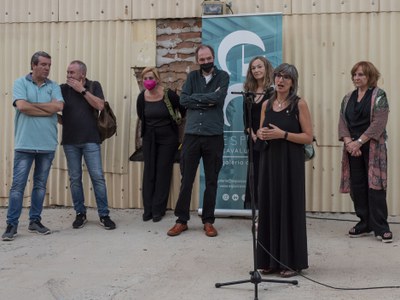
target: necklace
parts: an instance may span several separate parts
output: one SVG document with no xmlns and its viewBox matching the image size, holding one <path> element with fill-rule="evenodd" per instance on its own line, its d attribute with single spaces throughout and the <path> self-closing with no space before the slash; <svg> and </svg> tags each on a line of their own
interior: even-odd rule
<svg viewBox="0 0 400 300">
<path fill-rule="evenodd" d="M 278 99 L 276 99 L 278 103 L 278 107 L 281 108 L 282 108 L 283 103 L 287 102 L 285 101 L 287 100 L 281 100 L 281 101 Z"/>
</svg>

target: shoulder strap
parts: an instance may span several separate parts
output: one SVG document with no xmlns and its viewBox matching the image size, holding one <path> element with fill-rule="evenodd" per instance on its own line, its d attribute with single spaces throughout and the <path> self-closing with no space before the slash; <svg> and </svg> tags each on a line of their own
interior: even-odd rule
<svg viewBox="0 0 400 300">
<path fill-rule="evenodd" d="M 180 121 L 180 119 L 175 112 L 169 99 L 168 94 L 168 90 L 166 87 L 164 90 L 164 101 L 171 116 L 174 121 L 178 124 Z"/>
<path fill-rule="evenodd" d="M 89 86 L 89 87 L 88 91 L 93 95 L 94 95 L 93 92 L 93 81 L 90 81 Z M 97 109 L 93 108 L 93 113 L 96 119 L 98 119 L 99 115 L 99 111 Z"/>
</svg>

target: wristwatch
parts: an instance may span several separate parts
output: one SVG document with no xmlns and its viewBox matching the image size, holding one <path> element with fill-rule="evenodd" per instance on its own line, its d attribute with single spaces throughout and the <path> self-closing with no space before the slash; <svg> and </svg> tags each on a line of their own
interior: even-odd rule
<svg viewBox="0 0 400 300">
<path fill-rule="evenodd" d="M 81 93 L 84 97 L 87 91 L 87 89 L 83 90 Z"/>
<path fill-rule="evenodd" d="M 361 145 L 363 145 L 363 142 L 361 138 L 360 138 L 356 141 Z"/>
</svg>

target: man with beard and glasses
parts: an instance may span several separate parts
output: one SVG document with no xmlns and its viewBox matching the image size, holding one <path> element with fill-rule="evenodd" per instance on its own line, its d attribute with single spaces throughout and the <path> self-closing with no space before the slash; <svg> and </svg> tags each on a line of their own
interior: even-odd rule
<svg viewBox="0 0 400 300">
<path fill-rule="evenodd" d="M 181 105 L 187 108 L 185 131 L 180 162 L 180 166 L 182 178 L 179 197 L 175 209 L 176 223 L 168 232 L 168 236 L 177 236 L 188 229 L 187 223 L 190 218 L 190 204 L 193 185 L 200 159 L 203 159 L 206 186 L 203 198 L 202 223 L 206 236 L 213 237 L 217 235 L 217 231 L 213 225 L 215 218 L 214 214 L 216 198 L 218 175 L 221 168 L 224 144 L 223 133 L 224 119 L 223 110 L 224 102 L 229 85 L 229 75 L 224 71 L 217 69 L 214 64 L 214 49 L 207 45 L 200 45 L 195 52 L 195 58 L 201 69 L 190 72 L 183 86 L 180 101 Z"/>
</svg>

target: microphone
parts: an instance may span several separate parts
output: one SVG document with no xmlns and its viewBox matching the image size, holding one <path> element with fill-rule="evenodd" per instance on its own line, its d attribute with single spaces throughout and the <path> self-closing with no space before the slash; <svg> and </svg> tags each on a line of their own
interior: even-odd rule
<svg viewBox="0 0 400 300">
<path fill-rule="evenodd" d="M 239 91 L 241 92 L 232 91 L 231 94 L 235 94 L 242 95 L 247 97 L 249 96 L 253 96 L 253 97 L 257 95 L 265 95 L 269 96 L 266 98 L 270 98 L 275 90 L 275 85 L 272 85 L 265 90 L 265 91 L 260 93 L 248 91 Z"/>
<path fill-rule="evenodd" d="M 269 93 L 275 91 L 275 85 L 271 85 L 271 86 L 267 88 L 266 93 Z"/>
<path fill-rule="evenodd" d="M 275 85 L 272 85 L 266 89 L 265 94 L 265 96 L 266 94 L 268 99 L 271 98 L 271 97 L 275 91 Z"/>
<path fill-rule="evenodd" d="M 257 94 L 265 94 L 263 93 L 256 93 L 248 91 L 242 91 L 238 92 L 232 91 L 231 94 L 235 94 L 249 96 L 253 95 L 253 96 Z"/>
</svg>

